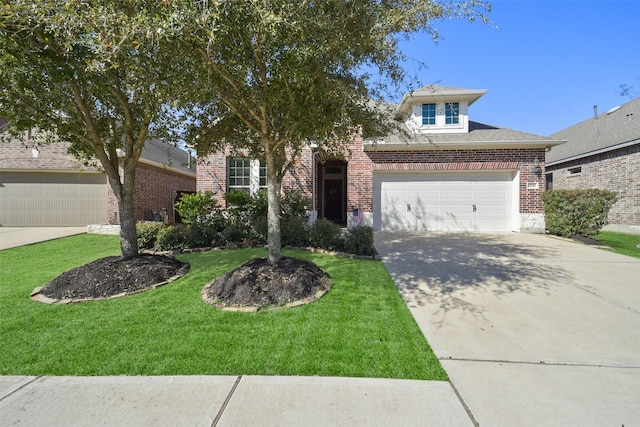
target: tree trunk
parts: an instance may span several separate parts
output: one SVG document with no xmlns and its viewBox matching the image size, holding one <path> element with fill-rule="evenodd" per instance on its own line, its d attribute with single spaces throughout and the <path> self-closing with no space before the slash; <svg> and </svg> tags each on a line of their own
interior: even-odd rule
<svg viewBox="0 0 640 427">
<path fill-rule="evenodd" d="M 274 162 L 269 159 L 265 159 L 267 164 L 267 185 L 268 207 L 267 221 L 268 229 L 267 239 L 268 247 L 268 262 L 273 265 L 281 259 L 281 234 L 280 221 L 281 215 L 280 196 L 282 181 L 280 175 L 276 170 Z"/>
<path fill-rule="evenodd" d="M 121 258 L 128 259 L 138 256 L 138 250 L 136 224 L 134 210 L 134 179 L 125 176 L 125 184 L 121 184 L 118 180 L 114 180 L 109 177 L 109 182 L 116 197 L 118 203 L 118 207 L 120 223 L 120 244 Z"/>
</svg>

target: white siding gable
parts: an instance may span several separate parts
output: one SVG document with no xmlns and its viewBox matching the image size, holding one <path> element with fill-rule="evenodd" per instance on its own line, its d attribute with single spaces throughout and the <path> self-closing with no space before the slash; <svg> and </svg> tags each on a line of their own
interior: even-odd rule
<svg viewBox="0 0 640 427">
<path fill-rule="evenodd" d="M 458 133 L 468 133 L 469 128 L 468 107 L 468 102 L 464 101 L 454 101 L 459 103 L 459 120 L 457 124 L 445 124 L 445 108 L 446 102 L 432 102 L 426 101 L 424 103 L 436 103 L 436 121 L 435 125 L 422 125 L 422 103 L 416 103 L 412 105 L 411 113 L 407 118 L 405 122 L 406 126 L 412 131 L 416 133 L 431 134 Z"/>
</svg>

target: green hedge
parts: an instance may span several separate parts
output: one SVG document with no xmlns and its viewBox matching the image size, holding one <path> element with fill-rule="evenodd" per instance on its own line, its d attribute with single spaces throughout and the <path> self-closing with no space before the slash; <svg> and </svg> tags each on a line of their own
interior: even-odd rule
<svg viewBox="0 0 640 427">
<path fill-rule="evenodd" d="M 549 190 L 543 193 L 542 197 L 544 205 L 546 227 L 550 233 L 564 237 L 582 236 L 591 238 L 595 237 L 608 222 L 608 215 L 611 208 L 618 198 L 617 193 L 608 190 L 592 189 L 585 190 Z"/>
</svg>

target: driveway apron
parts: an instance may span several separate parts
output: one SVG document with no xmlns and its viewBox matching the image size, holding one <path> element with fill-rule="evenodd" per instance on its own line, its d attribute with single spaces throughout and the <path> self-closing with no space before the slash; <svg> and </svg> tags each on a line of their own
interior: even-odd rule
<svg viewBox="0 0 640 427">
<path fill-rule="evenodd" d="M 604 250 L 544 235 L 516 234 L 422 234 L 377 232 L 376 245 L 386 267 L 416 320 L 476 421 L 483 426 L 537 426 L 541 425 L 584 426 L 640 426 L 640 259 L 614 254 Z"/>
</svg>

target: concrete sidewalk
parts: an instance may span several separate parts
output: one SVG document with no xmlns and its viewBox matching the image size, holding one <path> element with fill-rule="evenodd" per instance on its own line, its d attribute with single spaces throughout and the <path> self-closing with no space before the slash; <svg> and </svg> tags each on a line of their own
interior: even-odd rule
<svg viewBox="0 0 640 427">
<path fill-rule="evenodd" d="M 85 233 L 87 232 L 87 227 L 0 227 L 0 250 L 32 244 L 74 235 Z"/>
<path fill-rule="evenodd" d="M 312 377 L 211 376 L 176 376 L 172 377 L 0 377 L 0 425 L 51 426 L 232 426 L 474 426 L 451 385 L 445 382 L 356 378 Z"/>
</svg>

